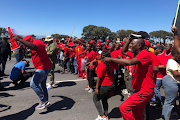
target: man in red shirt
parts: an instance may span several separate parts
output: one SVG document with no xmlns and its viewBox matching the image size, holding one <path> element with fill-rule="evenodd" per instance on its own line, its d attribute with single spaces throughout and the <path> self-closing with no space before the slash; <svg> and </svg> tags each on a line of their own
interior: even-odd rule
<svg viewBox="0 0 180 120">
<path fill-rule="evenodd" d="M 68 70 L 70 73 L 70 66 L 69 62 L 70 54 L 70 50 L 67 46 L 66 44 L 64 48 L 63 46 L 61 49 L 63 52 L 64 57 L 63 66 L 63 72 L 60 73 L 63 74 L 65 73 L 65 70 L 66 66 Z"/>
<path fill-rule="evenodd" d="M 135 91 L 129 98 L 120 105 L 120 109 L 122 116 L 124 120 L 144 120 L 144 109 L 148 101 L 150 101 L 154 94 L 154 88 L 155 86 L 153 78 L 153 70 L 152 59 L 151 55 L 147 50 L 143 50 L 145 45 L 144 41 L 141 37 L 143 36 L 136 34 L 132 34 L 128 41 L 124 46 L 122 50 L 122 51 L 129 48 L 128 47 L 131 41 L 132 47 L 132 53 L 134 53 L 134 58 L 132 59 L 126 59 L 108 58 L 104 58 L 104 60 L 102 61 L 109 62 L 113 62 L 117 63 L 121 65 L 127 66 L 132 65 L 134 70 L 132 74 L 132 86 Z"/>
<path fill-rule="evenodd" d="M 34 108 L 38 110 L 43 109 L 50 106 L 50 102 L 48 100 L 48 94 L 47 90 L 46 85 L 47 76 L 51 69 L 52 65 L 52 64 L 49 58 L 45 49 L 44 43 L 41 41 L 37 39 L 33 39 L 33 37 L 29 35 L 24 38 L 23 37 L 18 35 L 14 35 L 14 39 L 18 41 L 19 41 L 30 49 L 31 49 L 32 61 L 36 70 L 34 75 L 30 83 L 31 88 L 34 90 L 40 99 L 41 101 L 39 105 Z"/>
</svg>

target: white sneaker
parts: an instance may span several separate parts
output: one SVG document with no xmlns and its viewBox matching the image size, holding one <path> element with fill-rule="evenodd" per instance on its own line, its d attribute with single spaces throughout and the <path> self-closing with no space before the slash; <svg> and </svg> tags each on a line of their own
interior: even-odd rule
<svg viewBox="0 0 180 120">
<path fill-rule="evenodd" d="M 90 90 L 90 87 L 86 87 L 85 90 Z"/>
<path fill-rule="evenodd" d="M 122 92 L 124 94 L 128 94 L 128 93 L 127 89 L 123 89 Z"/>
<path fill-rule="evenodd" d="M 52 87 L 53 88 L 50 84 L 46 84 L 48 85 L 46 86 L 49 91 Z"/>
<path fill-rule="evenodd" d="M 89 88 L 88 92 L 91 93 L 94 91 L 92 88 Z"/>
<path fill-rule="evenodd" d="M 104 117 L 102 118 L 99 114 L 98 117 L 94 120 L 109 120 L 108 117 Z"/>
</svg>

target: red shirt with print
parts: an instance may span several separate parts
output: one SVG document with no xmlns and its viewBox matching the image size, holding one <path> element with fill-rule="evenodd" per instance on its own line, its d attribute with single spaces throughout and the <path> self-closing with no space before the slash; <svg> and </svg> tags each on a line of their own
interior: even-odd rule
<svg viewBox="0 0 180 120">
<path fill-rule="evenodd" d="M 101 82 L 101 86 L 110 86 L 115 82 L 113 82 L 114 68 L 113 63 L 109 62 L 110 66 L 110 75 L 108 75 L 106 68 L 107 68 L 106 65 L 107 64 L 105 64 L 102 62 L 98 64 L 97 69 L 97 78 L 100 78 Z"/>
<path fill-rule="evenodd" d="M 132 78 L 131 80 L 133 89 L 139 90 L 142 91 L 154 91 L 155 85 L 153 78 L 153 71 L 152 58 L 150 53 L 146 50 L 142 50 L 135 58 L 137 58 L 140 62 L 140 64 L 133 65 L 134 69 L 133 73 L 132 74 Z"/>
<path fill-rule="evenodd" d="M 95 58 L 96 60 L 96 54 L 94 50 L 89 51 L 91 52 L 87 51 L 86 53 L 87 59 L 87 63 L 93 61 Z M 91 67 L 88 65 L 89 70 L 90 69 L 94 69 L 95 67 L 95 62 Z"/>
<path fill-rule="evenodd" d="M 72 58 L 73 56 L 73 50 L 72 52 L 73 48 L 69 48 L 69 58 Z"/>
<path fill-rule="evenodd" d="M 41 40 L 37 39 L 33 41 L 33 44 L 37 46 L 37 50 L 31 50 L 32 60 L 33 64 L 36 70 L 37 69 L 41 69 L 45 70 L 46 69 L 50 69 L 52 66 L 52 64 L 49 58 L 45 49 L 45 48 L 44 44 Z"/>
<path fill-rule="evenodd" d="M 85 48 L 81 45 L 77 45 L 76 48 L 76 55 L 77 59 L 78 57 L 82 58 L 85 57 L 85 54 L 83 54 L 79 56 L 78 55 L 84 51 L 83 49 Z"/>
</svg>

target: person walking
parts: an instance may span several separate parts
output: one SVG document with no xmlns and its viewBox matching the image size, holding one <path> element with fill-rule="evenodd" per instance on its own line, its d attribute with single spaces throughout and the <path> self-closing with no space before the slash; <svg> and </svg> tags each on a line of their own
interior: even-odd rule
<svg viewBox="0 0 180 120">
<path fill-rule="evenodd" d="M 47 54 L 48 55 L 50 60 L 52 63 L 52 68 L 50 72 L 49 73 L 49 77 L 50 75 L 49 80 L 49 84 L 47 86 L 48 89 L 50 89 L 54 87 L 55 86 L 54 81 L 54 73 L 55 65 L 57 61 L 58 47 L 54 41 L 54 39 L 50 36 L 46 36 L 45 41 L 47 44 L 46 48 Z"/>
</svg>

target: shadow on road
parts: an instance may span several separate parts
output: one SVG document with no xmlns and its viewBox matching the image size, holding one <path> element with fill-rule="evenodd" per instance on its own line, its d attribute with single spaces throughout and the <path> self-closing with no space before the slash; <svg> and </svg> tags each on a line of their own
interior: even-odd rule
<svg viewBox="0 0 180 120">
<path fill-rule="evenodd" d="M 55 73 L 60 73 L 60 70 L 56 70 L 56 71 L 53 72 Z"/>
<path fill-rule="evenodd" d="M 120 113 L 119 107 L 117 107 L 113 109 L 112 110 L 108 115 L 109 118 L 121 118 L 122 116 L 121 115 L 121 111 Z"/>
<path fill-rule="evenodd" d="M 10 87 L 6 88 L 6 91 L 11 90 L 21 90 L 19 89 L 23 90 L 25 90 L 23 89 L 29 87 L 30 89 L 30 82 L 26 82 L 22 85 L 20 85 L 14 86 L 14 85 Z M 11 83 L 10 81 L 9 84 Z M 4 84 L 4 83 L 3 82 L 3 84 Z"/>
<path fill-rule="evenodd" d="M 0 112 L 2 112 L 10 109 L 11 107 L 12 106 L 0 104 Z"/>
<path fill-rule="evenodd" d="M 42 112 L 39 114 L 46 114 L 50 112 L 56 111 L 59 110 L 57 111 L 64 110 L 68 110 L 72 108 L 75 103 L 76 102 L 72 99 L 64 96 L 51 96 L 54 97 L 59 97 L 63 99 L 63 100 L 57 102 L 51 105 L 50 108 L 48 108 L 46 112 Z"/>
<path fill-rule="evenodd" d="M 19 112 L 14 114 L 1 117 L 0 118 L 0 119 L 5 120 L 16 120 L 14 119 L 19 120 L 25 120 L 26 119 L 34 113 L 35 109 L 35 107 L 39 104 L 37 103 L 35 104 L 31 107 L 30 108 Z"/>
<path fill-rule="evenodd" d="M 56 83 L 57 87 L 60 87 L 73 86 L 77 84 L 74 82 L 61 82 L 57 84 Z"/>
<path fill-rule="evenodd" d="M 8 93 L 0 93 L 0 98 L 6 97 L 10 97 L 15 96 Z"/>
</svg>

